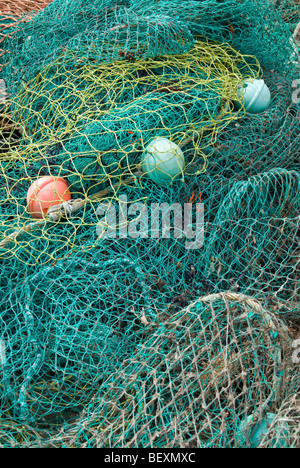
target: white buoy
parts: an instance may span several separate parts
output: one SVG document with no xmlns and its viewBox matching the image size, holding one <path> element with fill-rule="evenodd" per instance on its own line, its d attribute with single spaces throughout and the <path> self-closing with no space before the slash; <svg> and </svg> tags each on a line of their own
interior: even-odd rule
<svg viewBox="0 0 300 468">
<path fill-rule="evenodd" d="M 239 89 L 239 93 L 243 99 L 244 104 L 246 112 L 254 114 L 260 113 L 265 111 L 269 107 L 271 100 L 271 94 L 269 89 L 265 83 L 263 79 L 249 79 L 244 82 L 240 85 Z M 241 103 L 236 103 L 237 107 L 241 107 Z"/>
<path fill-rule="evenodd" d="M 169 185 L 183 173 L 185 166 L 185 160 L 184 155 L 180 147 L 166 138 L 159 137 L 151 141 L 146 148 L 141 160 L 142 170 L 144 174 L 158 184 L 163 185 Z"/>
</svg>

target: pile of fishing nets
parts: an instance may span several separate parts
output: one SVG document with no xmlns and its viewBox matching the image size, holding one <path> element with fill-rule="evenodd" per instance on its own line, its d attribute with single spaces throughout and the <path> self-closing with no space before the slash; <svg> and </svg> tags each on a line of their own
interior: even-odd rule
<svg viewBox="0 0 300 468">
<path fill-rule="evenodd" d="M 7 447 L 295 447 L 299 445 L 299 364 L 293 347 L 299 332 L 300 175 L 299 102 L 299 49 L 292 35 L 300 16 L 298 7 L 289 2 L 165 0 L 154 2 L 123 0 L 55 0 L 42 10 L 17 19 L 3 16 L 0 65 L 7 95 L 0 117 L 0 289 L 0 446 Z M 28 190 L 38 179 L 64 180 L 67 196 L 44 211 L 40 217 L 34 216 Z M 168 179 L 153 166 L 145 165 L 147 150 L 158 139 L 170 142 L 182 159 L 176 174 Z M 271 103 L 262 113 L 247 111 L 241 92 L 243 85 L 263 78 L 271 93 Z"/>
<path fill-rule="evenodd" d="M 121 368 L 111 374 L 102 384 L 74 424 L 66 425 L 63 434 L 56 434 L 55 443 L 73 446 L 122 447 L 197 447 L 262 445 L 250 437 L 252 428 L 260 424 L 265 414 L 273 414 L 278 411 L 287 376 L 291 347 L 288 330 L 275 315 L 264 310 L 258 302 L 249 297 L 232 293 L 221 293 L 200 299 L 170 317 L 167 312 L 146 327 L 144 338 L 136 347 L 130 358 L 124 360 Z M 280 422 L 276 424 L 277 445 L 288 446 L 290 434 L 287 423 Z"/>
</svg>

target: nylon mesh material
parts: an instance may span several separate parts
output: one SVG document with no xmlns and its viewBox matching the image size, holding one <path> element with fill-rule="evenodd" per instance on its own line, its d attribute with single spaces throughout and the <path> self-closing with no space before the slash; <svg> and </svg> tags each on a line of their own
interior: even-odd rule
<svg viewBox="0 0 300 468">
<path fill-rule="evenodd" d="M 1 9 L 1 37 L 0 188 L 0 447 L 147 447 L 156 448 L 299 447 L 299 194 L 299 50 L 294 32 L 300 20 L 299 5 L 291 1 L 159 0 L 153 3 L 142 0 L 55 0 L 51 2 L 17 2 L 12 9 Z M 149 216 L 147 235 L 142 229 L 143 211 L 150 213 L 154 206 L 187 206 L 195 211 L 190 223 L 195 227 L 200 200 L 204 207 L 204 239 L 201 248 L 187 248 L 187 232 L 179 234 L 172 228 L 160 237 L 152 230 Z M 159 185 L 141 167 L 147 146 L 157 137 L 167 138 L 181 148 L 186 165 L 170 184 Z M 43 175 L 65 178 L 73 201 L 51 208 L 42 219 L 32 219 L 26 199 L 29 186 Z M 239 89 L 247 80 L 264 79 L 271 92 L 271 105 L 261 114 L 251 114 L 245 109 Z M 116 227 L 109 215 L 109 207 L 115 206 Z M 129 230 L 140 224 L 140 235 Z M 164 216 L 157 226 L 164 227 Z M 138 210 L 129 210 L 136 203 Z"/>
</svg>

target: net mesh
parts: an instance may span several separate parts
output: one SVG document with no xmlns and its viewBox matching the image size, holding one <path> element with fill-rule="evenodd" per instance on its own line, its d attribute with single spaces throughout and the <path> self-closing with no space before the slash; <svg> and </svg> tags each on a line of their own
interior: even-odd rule
<svg viewBox="0 0 300 468">
<path fill-rule="evenodd" d="M 1 52 L 0 179 L 0 276 L 1 298 L 0 331 L 0 443 L 2 447 L 75 446 L 102 447 L 299 447 L 299 389 L 297 347 L 299 331 L 299 149 L 299 51 L 294 32 L 300 19 L 299 5 L 291 2 L 160 0 L 156 2 L 121 0 L 55 0 L 51 2 L 19 2 L 12 8 L 1 8 Z M 200 200 L 205 207 L 205 237 L 202 249 L 187 249 L 187 236 L 171 228 L 163 237 L 142 230 L 142 214 L 154 206 L 187 204 L 192 210 Z M 166 138 L 181 148 L 186 165 L 168 186 L 154 183 L 150 169 L 144 171 L 143 160 L 148 145 L 157 137 Z M 41 219 L 32 219 L 26 195 L 31 184 L 43 176 L 63 177 L 68 185 L 72 200 L 51 207 Z M 246 111 L 239 87 L 249 80 L 264 79 L 273 97 L 268 110 L 255 115 Z M 157 227 L 163 229 L 168 212 L 163 212 Z M 130 233 L 130 226 L 140 225 L 140 232 Z M 115 218 L 111 220 L 109 209 L 115 206 Z M 138 210 L 128 211 L 130 204 L 137 204 Z"/>
</svg>

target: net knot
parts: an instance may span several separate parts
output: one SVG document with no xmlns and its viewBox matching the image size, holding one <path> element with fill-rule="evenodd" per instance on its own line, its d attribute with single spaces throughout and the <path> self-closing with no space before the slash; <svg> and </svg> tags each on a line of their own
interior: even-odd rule
<svg viewBox="0 0 300 468">
<path fill-rule="evenodd" d="M 71 217 L 81 208 L 85 205 L 85 201 L 84 200 L 79 198 L 79 199 L 72 200 L 50 207 L 47 213 L 47 217 L 52 221 L 57 222 L 63 217 Z"/>
</svg>

